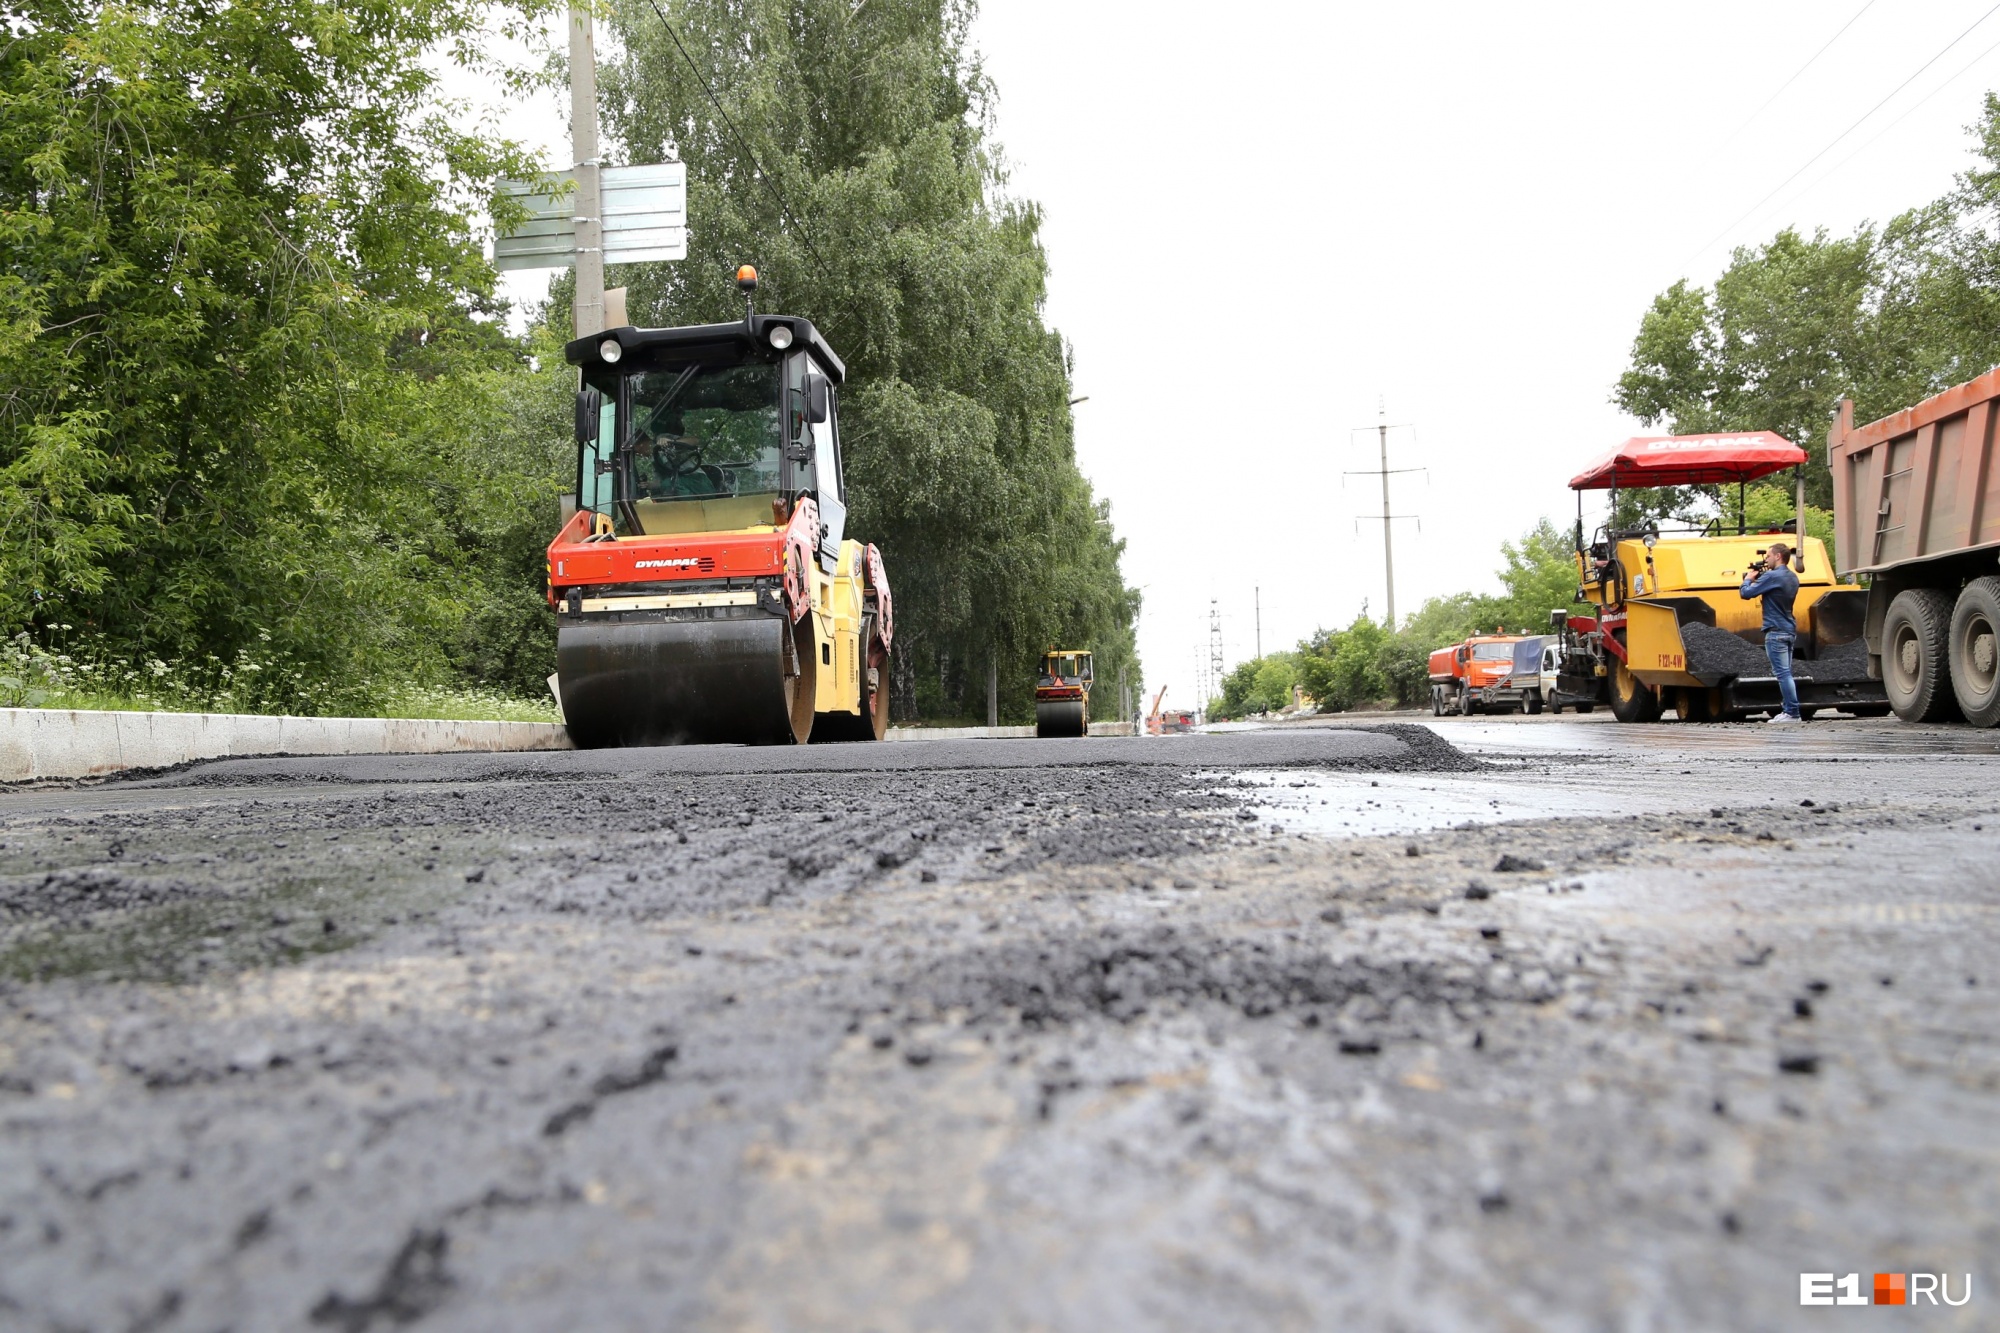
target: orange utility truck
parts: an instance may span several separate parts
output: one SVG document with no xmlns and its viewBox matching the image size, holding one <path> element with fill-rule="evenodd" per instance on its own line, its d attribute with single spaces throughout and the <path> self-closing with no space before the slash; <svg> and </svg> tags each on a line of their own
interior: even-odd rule
<svg viewBox="0 0 2000 1333">
<path fill-rule="evenodd" d="M 1506 634 L 1501 628 L 1491 635 L 1475 635 L 1460 643 L 1429 654 L 1432 712 L 1435 717 L 1451 712 L 1467 715 L 1526 706 L 1511 692 L 1504 702 L 1494 696 L 1489 703 L 1488 689 L 1504 690 L 1515 669 L 1515 645 L 1527 636 Z"/>
</svg>

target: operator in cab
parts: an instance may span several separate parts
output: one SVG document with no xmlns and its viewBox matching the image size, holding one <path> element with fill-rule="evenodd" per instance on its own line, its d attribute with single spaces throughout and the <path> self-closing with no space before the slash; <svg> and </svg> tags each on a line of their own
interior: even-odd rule
<svg viewBox="0 0 2000 1333">
<path fill-rule="evenodd" d="M 1761 597 L 1765 648 L 1781 693 L 1782 710 L 1768 720 L 1776 724 L 1794 724 L 1803 722 L 1792 667 L 1797 628 L 1793 605 L 1801 582 L 1790 566 L 1791 549 L 1783 542 L 1774 542 L 1766 551 L 1763 567 L 1747 571 L 1739 595 L 1745 600 Z"/>
<path fill-rule="evenodd" d="M 687 433 L 681 409 L 672 406 L 652 418 L 640 431 L 644 447 L 635 450 L 636 488 L 643 498 L 664 499 L 713 495 L 723 490 L 718 469 L 703 466 L 703 442 Z"/>
</svg>

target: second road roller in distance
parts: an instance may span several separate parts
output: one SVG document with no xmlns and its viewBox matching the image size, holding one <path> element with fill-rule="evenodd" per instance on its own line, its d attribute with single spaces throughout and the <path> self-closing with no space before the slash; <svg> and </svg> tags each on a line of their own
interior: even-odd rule
<svg viewBox="0 0 2000 1333">
<path fill-rule="evenodd" d="M 1036 733 L 1038 737 L 1078 737 L 1087 735 L 1089 695 L 1093 678 L 1093 659 L 1090 651 L 1052 649 L 1043 656 L 1039 667 L 1035 694 L 1036 710 Z"/>
<path fill-rule="evenodd" d="M 745 265 L 736 276 L 747 305 L 742 321 L 665 329 L 616 328 L 566 344 L 566 359 L 581 370 L 576 405 L 577 470 L 574 509 L 548 548 L 548 596 L 558 615 L 557 694 L 567 730 L 579 747 L 709 742 L 774 743 L 881 739 L 887 730 L 892 601 L 882 557 L 875 547 L 848 538 L 837 398 L 845 366 L 809 319 L 754 312 L 755 270 Z"/>
</svg>

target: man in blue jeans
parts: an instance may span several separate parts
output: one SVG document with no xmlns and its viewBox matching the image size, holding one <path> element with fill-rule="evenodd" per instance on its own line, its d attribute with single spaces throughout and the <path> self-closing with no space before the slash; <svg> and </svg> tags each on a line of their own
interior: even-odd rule
<svg viewBox="0 0 2000 1333">
<path fill-rule="evenodd" d="M 1739 594 L 1745 600 L 1761 596 L 1765 648 L 1780 690 L 1783 709 L 1768 720 L 1776 724 L 1794 724 L 1802 722 L 1792 664 L 1797 628 L 1793 608 L 1800 581 L 1789 565 L 1792 550 L 1783 542 L 1775 542 L 1767 549 L 1763 568 L 1747 572 Z"/>
</svg>

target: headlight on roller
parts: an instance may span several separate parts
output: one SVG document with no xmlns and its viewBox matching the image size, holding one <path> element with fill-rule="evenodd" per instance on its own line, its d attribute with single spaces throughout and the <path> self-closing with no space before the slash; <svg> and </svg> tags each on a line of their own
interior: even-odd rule
<svg viewBox="0 0 2000 1333">
<path fill-rule="evenodd" d="M 793 333 L 789 326 L 781 325 L 774 325 L 769 329 L 768 340 L 775 349 L 782 350 L 788 348 L 793 340 Z"/>
<path fill-rule="evenodd" d="M 615 363 L 619 361 L 622 355 L 622 349 L 619 343 L 614 339 L 605 339 L 600 344 L 599 350 L 601 358 L 607 363 Z"/>
</svg>

